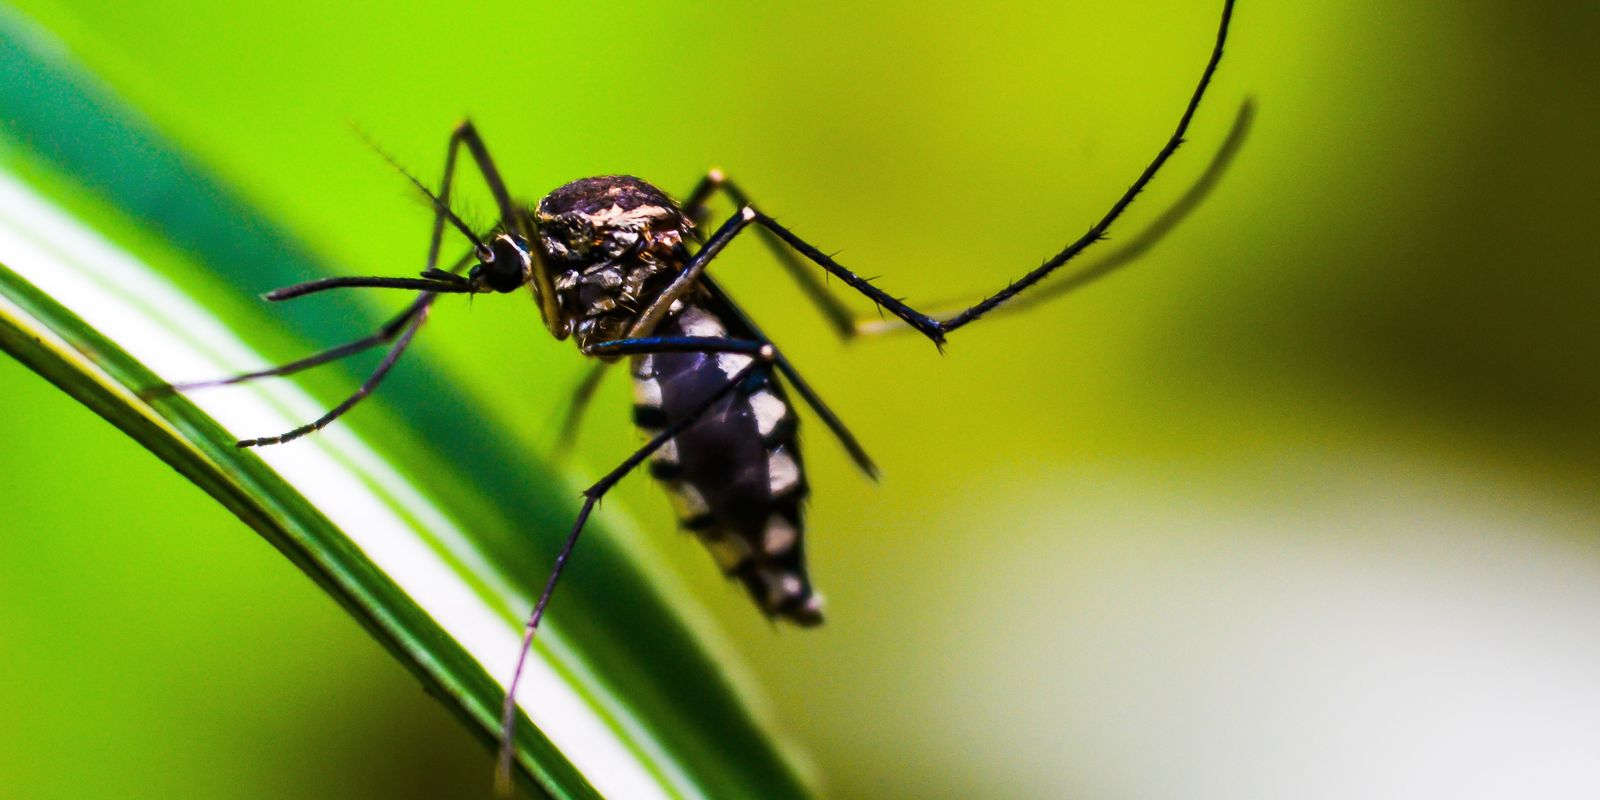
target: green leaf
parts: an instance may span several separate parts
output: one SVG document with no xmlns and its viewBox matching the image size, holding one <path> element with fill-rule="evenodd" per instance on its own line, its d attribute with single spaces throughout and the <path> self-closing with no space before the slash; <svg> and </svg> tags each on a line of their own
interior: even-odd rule
<svg viewBox="0 0 1600 800">
<path fill-rule="evenodd" d="M 358 306 L 329 304 L 267 317 L 232 298 L 328 272 L 304 247 L 254 211 L 67 59 L 54 44 L 16 19 L 0 14 L 0 107 L 8 143 L 0 178 L 0 347 L 134 438 L 228 508 L 315 580 L 486 742 L 494 740 L 502 687 L 515 657 L 522 618 L 576 510 L 576 485 L 550 465 L 506 443 L 465 393 L 450 386 L 420 352 L 409 355 L 378 398 L 393 420 L 379 441 L 368 442 L 343 424 L 288 446 L 246 452 L 232 444 L 238 436 L 285 430 L 317 415 L 325 405 L 283 380 L 145 401 L 141 396 L 164 382 L 227 375 L 266 364 L 245 341 L 283 334 L 261 331 L 266 320 L 317 348 L 360 336 L 370 324 Z M 655 571 L 645 541 L 611 520 L 588 533 L 577 558 L 582 566 L 560 589 L 518 698 L 527 714 L 516 742 L 520 767 L 548 794 L 558 797 L 799 797 L 810 792 L 735 680 L 737 666 L 702 616 L 684 608 L 670 578 Z M 238 310 L 226 322 L 195 297 Z"/>
</svg>

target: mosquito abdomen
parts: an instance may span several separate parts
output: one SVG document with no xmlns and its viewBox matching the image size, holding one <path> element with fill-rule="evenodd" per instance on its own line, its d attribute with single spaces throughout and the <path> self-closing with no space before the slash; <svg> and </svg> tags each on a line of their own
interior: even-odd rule
<svg viewBox="0 0 1600 800">
<path fill-rule="evenodd" d="M 726 574 L 739 579 L 766 614 L 809 626 L 821 623 L 821 598 L 812 589 L 804 560 L 803 505 L 808 491 L 797 440 L 797 417 L 778 381 L 754 372 L 748 384 L 717 403 L 697 422 L 665 444 L 651 459 L 650 470 L 671 495 L 681 526 L 698 536 Z M 661 353 L 634 357 L 635 419 L 639 427 L 652 434 L 690 413 L 752 362 L 749 356 L 727 353 Z M 713 312 L 696 305 L 686 305 L 660 325 L 658 336 L 726 336 L 726 326 Z"/>
</svg>

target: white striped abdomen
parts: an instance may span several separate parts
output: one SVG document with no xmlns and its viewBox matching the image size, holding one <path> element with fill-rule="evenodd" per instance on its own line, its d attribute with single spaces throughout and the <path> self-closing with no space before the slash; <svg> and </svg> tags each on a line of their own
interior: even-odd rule
<svg viewBox="0 0 1600 800">
<path fill-rule="evenodd" d="M 739 579 L 765 613 L 806 625 L 821 623 L 821 598 L 813 592 L 805 566 L 803 542 L 803 502 L 808 492 L 796 437 L 797 418 L 776 378 L 757 375 L 750 385 L 719 400 L 700 420 L 665 444 L 651 459 L 650 470 L 672 497 L 681 525 L 701 539 L 726 574 Z M 688 415 L 751 363 L 751 357 L 737 354 L 665 353 L 633 357 L 636 424 L 648 434 L 658 433 L 669 424 Z M 728 336 L 727 326 L 710 311 L 689 304 L 663 322 L 654 333 L 660 336 Z"/>
</svg>

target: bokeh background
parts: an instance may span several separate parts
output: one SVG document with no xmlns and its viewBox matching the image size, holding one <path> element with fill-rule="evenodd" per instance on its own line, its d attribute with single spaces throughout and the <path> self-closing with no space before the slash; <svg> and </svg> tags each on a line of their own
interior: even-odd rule
<svg viewBox="0 0 1600 800">
<path fill-rule="evenodd" d="M 1143 261 L 1053 306 L 963 329 L 943 357 L 910 336 L 840 345 L 752 243 L 735 247 L 718 273 L 874 451 L 885 477 L 872 486 L 811 426 L 813 572 L 831 602 L 829 625 L 813 633 L 771 628 L 674 528 L 664 498 L 641 476 L 607 504 L 669 541 L 667 563 L 721 621 L 828 791 L 836 797 L 1594 797 L 1600 784 L 1600 247 L 1591 233 L 1599 209 L 1600 9 L 1593 2 L 1401 4 L 1242 2 L 1228 54 L 1187 146 L 1113 234 L 1131 237 L 1195 180 L 1247 96 L 1261 109 L 1249 142 L 1210 200 Z M 353 121 L 420 174 L 436 175 L 448 128 L 464 113 L 478 121 L 515 190 L 530 198 L 577 176 L 628 171 L 683 193 L 708 166 L 720 165 L 791 226 L 914 301 L 992 292 L 1086 228 L 1167 136 L 1209 50 L 1218 2 L 609 6 L 419 3 L 117 4 L 31 0 L 15 4 L 202 162 L 348 272 L 408 273 L 419 265 L 428 214 L 346 125 Z M 0 522 L 0 796 L 470 797 L 485 788 L 490 755 L 324 595 L 261 540 L 161 463 L 15 363 L 0 361 Z M 444 309 L 419 346 L 501 416 L 518 443 L 550 448 L 552 420 L 584 365 L 570 347 L 544 338 L 530 303 L 481 301 Z M 623 380 L 606 384 L 571 461 L 577 474 L 598 474 L 633 445 Z M 328 398 L 347 385 L 337 375 L 315 385 Z M 371 297 L 374 320 L 395 300 Z"/>
</svg>

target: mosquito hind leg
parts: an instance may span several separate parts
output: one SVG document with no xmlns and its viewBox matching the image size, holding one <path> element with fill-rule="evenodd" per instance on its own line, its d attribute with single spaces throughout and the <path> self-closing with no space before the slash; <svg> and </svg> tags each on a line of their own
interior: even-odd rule
<svg viewBox="0 0 1600 800">
<path fill-rule="evenodd" d="M 620 353 L 663 352 L 691 350 L 702 352 L 735 352 L 752 354 L 756 357 L 687 415 L 671 423 L 598 481 L 583 491 L 584 500 L 566 540 L 558 554 L 546 583 L 525 625 L 519 655 L 506 692 L 502 710 L 501 747 L 497 764 L 496 785 L 500 796 L 509 796 L 515 752 L 513 737 L 517 720 L 516 693 L 534 637 L 557 583 L 594 508 L 608 491 L 670 440 L 694 424 L 719 402 L 758 374 L 771 370 L 771 347 L 769 343 L 707 337 L 657 337 L 653 340 L 617 340 L 611 350 Z"/>
</svg>

